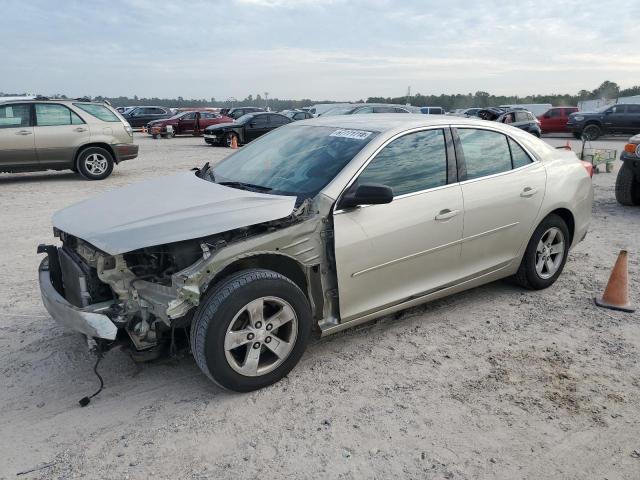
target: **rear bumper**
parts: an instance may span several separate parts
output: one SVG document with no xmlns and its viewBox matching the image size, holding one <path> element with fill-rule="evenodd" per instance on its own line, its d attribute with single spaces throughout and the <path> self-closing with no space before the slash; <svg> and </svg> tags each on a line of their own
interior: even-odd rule
<svg viewBox="0 0 640 480">
<path fill-rule="evenodd" d="M 116 162 L 118 163 L 122 161 L 129 160 L 137 157 L 139 150 L 139 145 L 131 143 L 133 144 L 117 144 L 112 146 L 114 150 L 116 157 Z"/>
<path fill-rule="evenodd" d="M 109 309 L 112 302 L 94 304 L 83 308 L 77 307 L 71 304 L 57 291 L 52 282 L 49 266 L 49 260 L 48 256 L 41 263 L 39 267 L 39 279 L 41 294 L 44 306 L 54 320 L 64 328 L 84 334 L 88 337 L 112 340 L 116 338 L 118 328 L 108 317 L 100 312 Z"/>
</svg>

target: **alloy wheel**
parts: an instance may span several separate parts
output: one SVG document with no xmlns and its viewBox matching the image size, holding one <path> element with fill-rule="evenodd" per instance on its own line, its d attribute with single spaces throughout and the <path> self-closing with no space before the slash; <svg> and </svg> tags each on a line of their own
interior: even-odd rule
<svg viewBox="0 0 640 480">
<path fill-rule="evenodd" d="M 224 342 L 225 357 L 230 367 L 237 372 L 243 375 L 252 377 L 264 375 L 276 369 L 286 360 L 294 348 L 298 331 L 298 319 L 296 313 L 289 303 L 278 297 L 260 297 L 245 305 L 232 319 L 225 335 Z"/>
<path fill-rule="evenodd" d="M 536 250 L 536 257 L 535 266 L 537 274 L 543 279 L 547 279 L 556 274 L 562 263 L 564 257 L 565 245 L 564 233 L 558 227 L 552 227 L 545 232 L 538 243 Z"/>
<path fill-rule="evenodd" d="M 88 173 L 92 175 L 97 176 L 104 174 L 107 170 L 108 166 L 108 161 L 106 157 L 98 153 L 94 153 L 87 156 L 84 160 L 84 164 L 86 169 Z"/>
</svg>

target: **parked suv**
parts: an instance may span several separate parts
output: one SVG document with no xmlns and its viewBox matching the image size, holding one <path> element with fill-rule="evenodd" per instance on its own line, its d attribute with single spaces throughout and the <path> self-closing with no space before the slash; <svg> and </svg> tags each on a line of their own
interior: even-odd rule
<svg viewBox="0 0 640 480">
<path fill-rule="evenodd" d="M 498 122 L 508 124 L 526 131 L 538 137 L 542 136 L 541 135 L 540 122 L 535 118 L 531 112 L 518 109 L 505 112 L 494 121 Z"/>
<path fill-rule="evenodd" d="M 157 106 L 139 106 L 141 107 L 136 107 L 124 113 L 123 116 L 133 128 L 140 128 L 152 121 L 164 119 L 172 117 L 174 114 L 170 108 Z"/>
<path fill-rule="evenodd" d="M 79 173 L 88 180 L 100 180 L 109 176 L 113 170 L 114 164 L 137 157 L 139 147 L 133 143 L 133 135 L 131 127 L 116 111 L 107 104 L 73 100 L 39 100 L 0 102 L 0 172 L 59 170 L 70 169 Z"/>
<path fill-rule="evenodd" d="M 570 114 L 578 112 L 578 107 L 554 107 L 545 112 L 544 114 L 538 117 L 541 125 L 540 126 L 543 133 L 562 133 L 567 132 L 567 124 Z"/>
<path fill-rule="evenodd" d="M 570 115 L 567 125 L 568 130 L 577 138 L 584 136 L 593 141 L 604 134 L 636 134 L 640 132 L 640 104 L 616 104 L 614 105 L 606 106 L 596 111 L 590 112 L 579 112 Z"/>
</svg>

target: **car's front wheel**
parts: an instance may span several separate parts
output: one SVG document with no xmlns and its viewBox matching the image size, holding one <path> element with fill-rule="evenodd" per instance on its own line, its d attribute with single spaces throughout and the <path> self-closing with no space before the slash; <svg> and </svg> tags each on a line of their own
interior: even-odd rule
<svg viewBox="0 0 640 480">
<path fill-rule="evenodd" d="M 551 214 L 545 218 L 535 230 L 527 246 L 518 271 L 515 276 L 516 282 L 527 289 L 545 289 L 554 283 L 562 272 L 567 259 L 570 242 L 570 234 L 565 221 L 559 215 Z"/>
<path fill-rule="evenodd" d="M 311 313 L 308 300 L 298 286 L 285 277 L 273 271 L 261 269 L 251 269 L 236 273 L 213 287 L 196 311 L 191 327 L 191 348 L 197 364 L 208 377 L 222 387 L 239 392 L 247 392 L 273 384 L 285 376 L 297 363 L 305 350 L 311 328 Z"/>
<path fill-rule="evenodd" d="M 101 180 L 108 177 L 113 172 L 114 162 L 111 153 L 105 149 L 98 147 L 92 147 L 84 150 L 79 154 L 76 165 L 78 170 L 83 177 L 89 180 Z"/>
</svg>

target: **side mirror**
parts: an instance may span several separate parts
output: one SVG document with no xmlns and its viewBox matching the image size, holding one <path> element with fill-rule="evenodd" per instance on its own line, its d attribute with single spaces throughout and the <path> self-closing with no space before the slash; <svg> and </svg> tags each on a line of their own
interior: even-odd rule
<svg viewBox="0 0 640 480">
<path fill-rule="evenodd" d="M 365 183 L 358 186 L 354 192 L 349 192 L 344 195 L 339 205 L 340 209 L 351 208 L 362 205 L 386 204 L 392 202 L 393 198 L 393 192 L 391 188 L 385 185 L 369 183 Z"/>
</svg>

